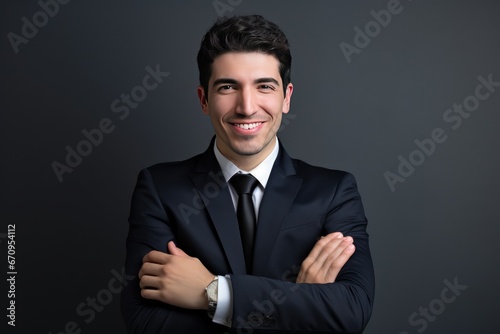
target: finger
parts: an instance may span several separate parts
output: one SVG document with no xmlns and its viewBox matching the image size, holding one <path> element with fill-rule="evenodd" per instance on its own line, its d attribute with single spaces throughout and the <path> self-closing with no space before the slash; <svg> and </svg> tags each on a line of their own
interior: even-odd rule
<svg viewBox="0 0 500 334">
<path fill-rule="evenodd" d="M 335 262 L 342 253 L 346 247 L 353 243 L 353 239 L 350 237 L 345 237 L 341 239 L 335 238 L 322 247 L 319 255 L 307 270 L 307 274 L 312 274 L 313 279 L 316 280 L 318 279 L 322 282 L 330 282 L 334 279 L 344 263 L 341 265 L 337 265 Z M 335 273 L 331 275 L 328 274 Z"/>
<path fill-rule="evenodd" d="M 337 259 L 339 264 L 341 263 L 343 267 L 347 261 L 354 253 L 356 248 L 355 249 L 354 241 L 351 242 L 350 241 Z"/>
<path fill-rule="evenodd" d="M 332 232 L 326 235 L 327 236 L 322 236 L 322 238 L 336 238 L 341 237 L 339 238 L 343 237 L 343 234 L 340 232 Z"/>
<path fill-rule="evenodd" d="M 341 242 L 343 235 L 339 232 L 334 232 L 322 237 L 318 240 L 313 248 L 301 265 L 301 268 L 298 274 L 296 281 L 297 283 L 310 282 L 315 277 L 322 266 L 324 261 L 328 256 L 330 252 L 324 252 L 324 248 L 328 246 L 332 241 Z M 324 274 L 320 275 L 324 277 Z"/>
<path fill-rule="evenodd" d="M 181 249 L 177 247 L 173 241 L 169 241 L 167 245 L 167 248 L 170 254 L 180 256 L 188 257 L 188 255 Z"/>
<path fill-rule="evenodd" d="M 333 245 L 329 248 L 324 247 L 326 248 L 322 251 L 327 257 L 324 259 L 323 264 L 325 266 L 331 266 L 341 255 L 346 249 L 348 247 L 353 244 L 354 241 L 352 237 L 348 236 L 348 237 L 341 238 L 343 239 L 337 245 Z"/>
<path fill-rule="evenodd" d="M 141 267 L 140 271 L 139 272 L 139 279 L 141 279 L 143 275 L 156 276 L 162 276 L 163 272 L 163 265 L 162 265 L 155 263 L 149 262 L 145 262 Z"/>
<path fill-rule="evenodd" d="M 354 253 L 355 251 L 355 244 L 351 244 L 346 247 L 338 257 L 332 262 L 330 267 L 327 271 L 325 276 L 325 280 L 329 282 L 335 282 L 336 279 L 341 270 Z"/>
<path fill-rule="evenodd" d="M 312 259 L 312 260 L 316 260 L 320 255 L 324 247 L 328 245 L 330 241 L 342 239 L 343 235 L 339 232 L 334 232 L 322 237 L 318 240 L 313 248 L 309 254 L 308 257 Z"/>
<path fill-rule="evenodd" d="M 141 292 L 141 296 L 144 298 L 154 300 L 161 300 L 161 291 L 156 289 L 142 289 Z"/>
<path fill-rule="evenodd" d="M 139 282 L 139 285 L 141 289 L 160 289 L 161 287 L 161 280 L 159 277 L 147 275 L 143 275 Z"/>
<path fill-rule="evenodd" d="M 340 233 L 329 237 L 328 236 L 318 241 L 317 244 L 313 250 L 314 254 L 311 255 L 316 257 L 310 259 L 313 259 L 311 266 L 312 269 L 317 268 L 316 270 L 322 267 L 325 261 L 330 257 L 332 253 L 335 255 L 340 254 L 341 250 L 338 250 L 339 245 L 345 240 Z"/>
<path fill-rule="evenodd" d="M 153 250 L 146 254 L 143 258 L 143 263 L 148 262 L 163 264 L 167 262 L 170 255 L 159 251 Z"/>
</svg>

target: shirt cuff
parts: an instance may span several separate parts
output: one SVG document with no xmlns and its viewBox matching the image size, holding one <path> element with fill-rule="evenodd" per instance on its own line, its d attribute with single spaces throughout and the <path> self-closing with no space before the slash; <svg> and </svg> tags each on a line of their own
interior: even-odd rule
<svg viewBox="0 0 500 334">
<path fill-rule="evenodd" d="M 231 280 L 229 275 L 225 276 L 218 276 L 218 296 L 217 305 L 213 319 L 213 322 L 224 325 L 231 328 L 232 318 L 232 313 L 233 309 L 232 304 L 233 300 L 232 295 L 232 287 Z"/>
</svg>

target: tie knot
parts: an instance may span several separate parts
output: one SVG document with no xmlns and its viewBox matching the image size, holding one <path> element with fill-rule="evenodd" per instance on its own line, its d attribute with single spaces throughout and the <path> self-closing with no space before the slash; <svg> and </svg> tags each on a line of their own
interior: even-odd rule
<svg viewBox="0 0 500 334">
<path fill-rule="evenodd" d="M 252 194 L 254 190 L 258 184 L 259 183 L 257 179 L 250 174 L 246 174 L 236 173 L 230 180 L 230 182 L 238 194 L 238 195 L 245 194 Z"/>
</svg>

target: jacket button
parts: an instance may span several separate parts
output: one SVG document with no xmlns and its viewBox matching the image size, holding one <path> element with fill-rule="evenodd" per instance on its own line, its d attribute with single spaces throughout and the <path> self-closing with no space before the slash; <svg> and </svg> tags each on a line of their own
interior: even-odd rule
<svg viewBox="0 0 500 334">
<path fill-rule="evenodd" d="M 263 319 L 264 319 L 263 315 L 259 312 L 254 311 L 250 313 L 249 313 L 247 317 L 247 322 L 252 326 L 261 326 L 263 323 Z"/>
<path fill-rule="evenodd" d="M 274 317 L 272 316 L 264 316 L 263 319 L 263 326 L 266 327 L 273 327 L 276 323 L 276 321 Z"/>
</svg>

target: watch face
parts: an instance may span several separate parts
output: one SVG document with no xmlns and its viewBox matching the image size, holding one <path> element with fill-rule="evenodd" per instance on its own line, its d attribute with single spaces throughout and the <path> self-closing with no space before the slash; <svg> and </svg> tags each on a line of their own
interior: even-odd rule
<svg viewBox="0 0 500 334">
<path fill-rule="evenodd" d="M 210 301 L 217 301 L 217 290 L 218 282 L 215 280 L 208 285 L 207 290 L 207 295 Z"/>
</svg>

